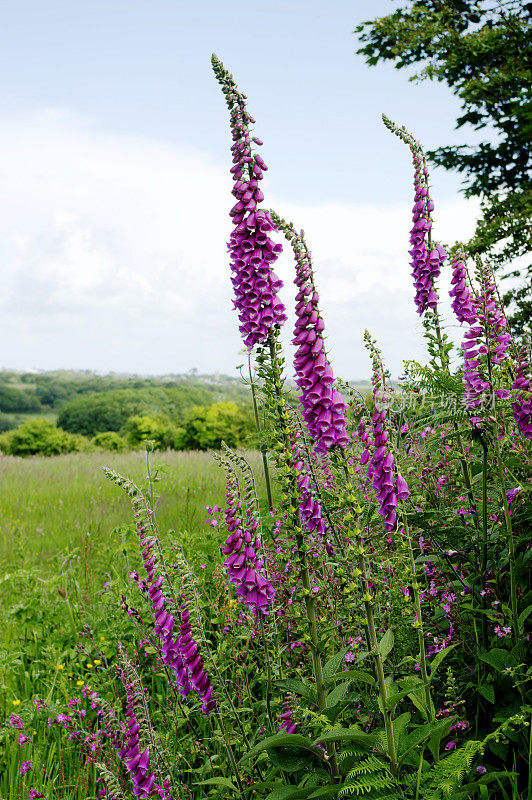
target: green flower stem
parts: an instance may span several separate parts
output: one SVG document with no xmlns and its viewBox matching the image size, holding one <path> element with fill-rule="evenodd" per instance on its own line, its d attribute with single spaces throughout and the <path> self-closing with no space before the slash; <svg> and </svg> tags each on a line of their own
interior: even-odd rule
<svg viewBox="0 0 532 800">
<path fill-rule="evenodd" d="M 416 615 L 416 623 L 414 627 L 417 629 L 419 649 L 420 653 L 420 668 L 424 686 L 425 702 L 428 719 L 432 722 L 435 718 L 434 706 L 432 702 L 429 679 L 427 672 L 425 643 L 419 587 L 411 536 L 404 504 L 403 502 L 403 518 L 404 532 L 408 545 L 411 574 L 412 576 L 412 587 L 414 594 L 414 599 Z"/>
<path fill-rule="evenodd" d="M 398 777 L 398 764 L 392 720 L 392 712 L 387 708 L 388 692 L 385 681 L 384 666 L 377 637 L 373 608 L 373 598 L 370 592 L 368 571 L 362 530 L 359 526 L 362 509 L 359 504 L 356 508 L 357 517 L 354 530 L 357 546 L 356 551 L 358 566 L 358 573 L 363 591 L 363 601 L 371 652 L 374 662 L 378 688 L 382 709 L 386 734 L 388 756 L 390 763 L 390 771 L 393 777 Z"/>
<path fill-rule="evenodd" d="M 266 690 L 266 704 L 268 723 L 268 727 L 273 734 L 273 718 L 271 708 L 272 680 L 267 638 L 265 634 L 265 620 L 263 615 L 260 621 L 260 628 L 266 666 L 267 677 Z"/>
<path fill-rule="evenodd" d="M 362 599 L 365 613 L 370 652 L 373 658 L 386 735 L 388 756 L 390 763 L 390 771 L 395 778 L 398 774 L 398 762 L 392 720 L 392 712 L 387 708 L 388 698 L 388 690 L 386 686 L 383 660 L 379 648 L 373 610 L 373 597 L 370 591 L 369 582 L 369 573 L 364 546 L 363 532 L 360 526 L 361 520 L 362 508 L 357 501 L 352 476 L 353 469 L 349 464 L 345 450 L 343 456 L 343 467 L 349 489 L 345 496 L 346 504 L 351 507 L 357 502 L 355 510 L 356 516 L 354 531 L 357 546 L 355 551 L 358 566 L 353 573 L 360 581 L 363 594 Z M 350 511 L 345 516 L 348 523 L 353 517 Z"/>
<path fill-rule="evenodd" d="M 516 563 L 515 544 L 512 524 L 505 489 L 505 484 L 501 461 L 499 445 L 497 435 L 497 431 L 495 430 L 494 440 L 495 446 L 498 476 L 501 488 L 503 504 L 505 525 L 507 538 L 510 566 L 510 604 L 512 620 L 512 637 L 516 645 L 520 643 L 518 619 L 517 597 L 516 576 Z"/>
<path fill-rule="evenodd" d="M 267 451 L 265 447 L 261 445 L 261 453 L 266 486 L 268 508 L 272 512 L 273 506 L 271 483 L 268 460 L 267 457 Z M 248 355 L 248 364 L 249 376 L 252 398 L 254 413 L 256 428 L 260 439 L 261 429 L 256 393 L 255 383 L 253 379 L 251 368 L 251 359 Z"/>
</svg>

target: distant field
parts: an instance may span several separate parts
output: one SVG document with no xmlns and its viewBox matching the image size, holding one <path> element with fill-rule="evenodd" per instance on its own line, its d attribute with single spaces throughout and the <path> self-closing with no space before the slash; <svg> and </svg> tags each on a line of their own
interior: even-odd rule
<svg viewBox="0 0 532 800">
<path fill-rule="evenodd" d="M 21 458 L 5 456 L 0 458 L 0 477 L 2 488 L 0 496 L 0 563 L 4 569 L 38 565 L 44 567 L 62 551 L 78 547 L 89 537 L 94 549 L 107 540 L 113 528 L 132 521 L 130 506 L 123 493 L 103 475 L 102 466 L 109 466 L 143 484 L 146 476 L 145 454 L 140 451 L 121 454 L 99 453 L 81 453 L 52 457 Z M 205 525 L 205 505 L 224 502 L 224 474 L 209 452 L 170 452 L 152 454 L 151 465 L 167 464 L 167 470 L 158 486 L 157 516 L 162 533 L 168 529 L 206 536 L 209 530 Z M 259 454 L 252 452 L 247 455 L 253 466 L 259 467 Z M 262 490 L 260 469 L 256 469 L 257 479 Z"/>
</svg>

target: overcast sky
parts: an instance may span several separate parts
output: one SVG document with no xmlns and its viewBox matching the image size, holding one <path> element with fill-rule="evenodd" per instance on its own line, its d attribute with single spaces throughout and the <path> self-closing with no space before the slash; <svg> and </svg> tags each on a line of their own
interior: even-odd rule
<svg viewBox="0 0 532 800">
<path fill-rule="evenodd" d="M 226 245 L 230 230 L 230 138 L 226 106 L 210 67 L 210 54 L 216 51 L 246 93 L 269 171 L 264 182 L 265 203 L 304 229 L 315 257 L 330 350 L 337 373 L 346 380 L 369 377 L 369 361 L 361 343 L 364 327 L 378 338 L 393 376 L 401 373 L 403 358 L 422 357 L 421 326 L 414 308 L 408 254 L 412 181 L 410 153 L 380 122 L 381 111 L 407 127 L 429 148 L 462 141 L 469 135 L 453 130 L 459 104 L 444 85 L 408 82 L 409 73 L 381 65 L 370 69 L 356 53 L 355 26 L 361 21 L 395 9 L 391 0 L 249 2 L 156 0 L 18 0 L 0 9 L 0 366 L 23 369 L 75 368 L 156 374 L 189 371 L 234 373 L 242 347 L 232 306 Z M 473 231 L 478 205 L 461 197 L 459 177 L 436 169 L 432 175 L 437 240 L 466 239 Z M 285 304 L 293 306 L 293 267 L 287 251 L 278 262 Z"/>
</svg>

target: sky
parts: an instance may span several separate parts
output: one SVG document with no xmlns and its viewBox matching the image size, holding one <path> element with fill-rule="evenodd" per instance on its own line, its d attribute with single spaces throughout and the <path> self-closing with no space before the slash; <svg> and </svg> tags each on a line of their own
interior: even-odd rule
<svg viewBox="0 0 532 800">
<path fill-rule="evenodd" d="M 145 374 L 234 372 L 243 355 L 233 306 L 226 244 L 231 228 L 230 136 L 227 110 L 209 61 L 215 51 L 246 93 L 269 171 L 263 184 L 266 205 L 304 229 L 313 253 L 330 351 L 336 373 L 344 379 L 367 379 L 371 368 L 362 341 L 365 327 L 378 341 L 393 376 L 401 374 L 403 359 L 424 358 L 420 321 L 415 311 L 407 251 L 412 200 L 412 174 L 409 150 L 382 126 L 381 112 L 407 126 L 426 147 L 476 141 L 474 134 L 454 131 L 459 104 L 446 85 L 409 82 L 409 72 L 385 65 L 369 68 L 358 54 L 353 29 L 362 21 L 394 10 L 392 0 L 273 1 L 266 4 L 212 0 L 46 0 L 18 0 L 0 7 L 0 367 L 20 369 L 72 368 Z M 446 243 L 470 237 L 479 205 L 461 196 L 459 175 L 433 170 L 434 237 Z M 289 309 L 294 305 L 293 266 L 287 247 L 275 269 L 286 284 L 280 295 Z M 292 315 L 283 335 L 289 341 Z"/>
</svg>

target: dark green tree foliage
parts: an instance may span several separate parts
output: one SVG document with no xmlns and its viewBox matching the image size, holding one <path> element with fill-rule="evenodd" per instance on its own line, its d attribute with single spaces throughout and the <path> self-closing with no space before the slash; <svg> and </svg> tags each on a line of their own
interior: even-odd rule
<svg viewBox="0 0 532 800">
<path fill-rule="evenodd" d="M 39 400 L 36 396 L 34 391 L 25 391 L 6 384 L 0 383 L 0 412 L 13 413 L 25 413 L 39 411 L 41 407 Z"/>
<path fill-rule="evenodd" d="M 486 139 L 475 146 L 442 146 L 427 153 L 432 163 L 464 174 L 464 191 L 466 196 L 480 196 L 483 215 L 468 246 L 471 253 L 489 253 L 496 265 L 503 265 L 520 256 L 526 257 L 524 270 L 509 272 L 514 277 L 522 276 L 521 285 L 505 293 L 505 302 L 512 305 L 514 329 L 521 333 L 529 327 L 532 316 L 532 265 L 529 260 L 532 249 L 532 187 L 531 168 L 532 132 L 532 4 L 509 0 L 498 2 L 491 0 L 411 0 L 387 16 L 362 23 L 355 30 L 363 46 L 358 51 L 371 66 L 381 61 L 393 61 L 397 69 L 413 66 L 419 67 L 411 80 L 431 79 L 446 83 L 461 100 L 463 112 L 457 119 L 457 129 L 470 124 L 477 130 L 486 130 Z"/>
<path fill-rule="evenodd" d="M 97 393 L 76 398 L 61 408 L 58 417 L 58 425 L 69 432 L 92 436 L 99 432 L 112 431 L 120 431 L 130 416 L 151 414 L 161 414 L 178 420 L 182 419 L 187 410 L 198 404 L 211 403 L 215 398 L 207 388 L 185 384 L 181 387 L 167 388 L 158 387 L 137 389 L 121 389 Z"/>
</svg>

